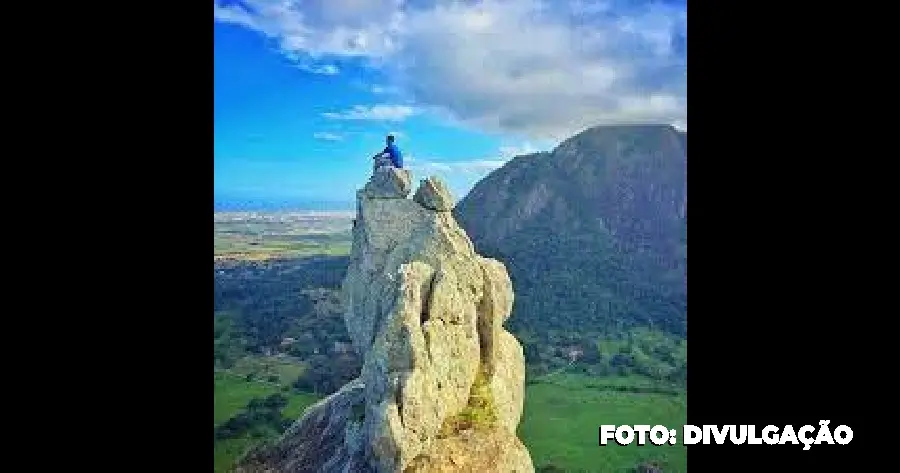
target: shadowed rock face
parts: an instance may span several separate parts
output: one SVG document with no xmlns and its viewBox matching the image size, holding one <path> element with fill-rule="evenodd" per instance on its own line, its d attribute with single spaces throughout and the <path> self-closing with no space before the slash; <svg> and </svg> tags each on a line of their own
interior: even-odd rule
<svg viewBox="0 0 900 473">
<path fill-rule="evenodd" d="M 346 440 L 354 437 L 355 432 L 351 430 L 355 418 L 364 406 L 364 385 L 357 380 L 350 383 L 337 392 L 307 409 L 301 421 L 294 423 L 274 445 L 255 449 L 248 453 L 236 471 L 241 472 L 294 472 L 299 473 L 344 472 L 375 473 L 366 463 L 360 449 L 360 443 Z"/>
<path fill-rule="evenodd" d="M 533 473 L 530 455 L 515 433 L 523 410 L 524 360 L 521 344 L 502 326 L 511 313 L 513 298 L 512 284 L 503 263 L 479 256 L 465 233 L 442 204 L 445 185 L 433 177 L 422 181 L 417 200 L 406 199 L 409 189 L 391 183 L 404 182 L 397 169 L 380 169 L 364 190 L 358 193 L 358 213 L 354 227 L 351 261 L 342 291 L 346 322 L 354 347 L 365 359 L 360 378 L 308 410 L 275 445 L 253 451 L 243 460 L 239 472 L 439 472 L 460 471 Z"/>
</svg>

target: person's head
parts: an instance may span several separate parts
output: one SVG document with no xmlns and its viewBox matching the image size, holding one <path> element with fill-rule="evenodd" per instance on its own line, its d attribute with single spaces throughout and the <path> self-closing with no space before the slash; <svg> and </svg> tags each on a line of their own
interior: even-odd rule
<svg viewBox="0 0 900 473">
<path fill-rule="evenodd" d="M 393 143 L 394 143 L 395 138 L 393 134 L 388 134 L 386 137 L 386 143 L 389 145 Z"/>
</svg>

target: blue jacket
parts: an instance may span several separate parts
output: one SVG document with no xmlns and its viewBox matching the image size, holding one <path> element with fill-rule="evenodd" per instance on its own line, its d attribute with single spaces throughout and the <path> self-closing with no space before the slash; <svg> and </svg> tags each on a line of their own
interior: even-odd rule
<svg viewBox="0 0 900 473">
<path fill-rule="evenodd" d="M 399 168 L 403 168 L 403 157 L 401 152 L 399 148 L 394 144 L 390 144 L 385 148 L 383 152 L 388 154 L 392 162 L 394 167 Z"/>
</svg>

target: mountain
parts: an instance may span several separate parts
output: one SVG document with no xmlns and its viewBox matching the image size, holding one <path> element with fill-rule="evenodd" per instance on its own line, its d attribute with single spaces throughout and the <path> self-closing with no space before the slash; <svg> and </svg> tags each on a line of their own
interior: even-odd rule
<svg viewBox="0 0 900 473">
<path fill-rule="evenodd" d="M 415 473 L 459 471 L 534 473 L 530 453 L 516 434 L 524 406 L 525 370 L 523 348 L 503 326 L 511 314 L 514 292 L 504 264 L 477 254 L 470 240 L 451 215 L 452 201 L 443 182 L 435 178 L 424 179 L 412 199 L 406 198 L 410 190 L 409 172 L 389 168 L 379 170 L 358 194 L 357 214 L 353 228 L 353 244 L 349 267 L 341 288 L 345 322 L 354 349 L 364 360 L 359 377 L 311 407 L 276 442 L 251 450 L 238 465 L 238 473 Z"/>
<path fill-rule="evenodd" d="M 669 126 L 639 125 L 592 127 L 564 141 L 551 152 L 518 156 L 484 178 L 456 206 L 453 213 L 481 254 L 505 262 L 518 292 L 510 327 L 515 333 L 541 333 L 554 330 L 579 333 L 592 332 L 620 333 L 634 326 L 649 326 L 680 336 L 686 336 L 686 229 L 687 225 L 686 164 L 687 134 Z"/>
</svg>

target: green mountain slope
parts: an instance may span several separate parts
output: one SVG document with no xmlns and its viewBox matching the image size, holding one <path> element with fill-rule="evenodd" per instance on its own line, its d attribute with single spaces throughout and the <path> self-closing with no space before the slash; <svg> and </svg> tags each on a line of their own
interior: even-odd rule
<svg viewBox="0 0 900 473">
<path fill-rule="evenodd" d="M 471 237 L 479 252 L 502 260 L 508 265 L 516 290 L 514 313 L 509 323 L 511 330 L 538 333 L 549 331 L 619 333 L 633 326 L 649 326 L 679 336 L 686 336 L 686 134 L 667 126 L 617 126 L 591 128 L 565 141 L 552 152 L 518 156 L 480 181 L 454 210 L 455 216 Z"/>
</svg>

